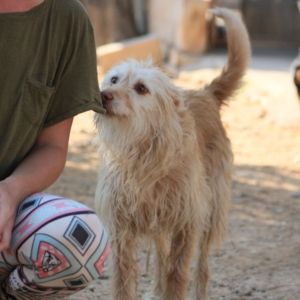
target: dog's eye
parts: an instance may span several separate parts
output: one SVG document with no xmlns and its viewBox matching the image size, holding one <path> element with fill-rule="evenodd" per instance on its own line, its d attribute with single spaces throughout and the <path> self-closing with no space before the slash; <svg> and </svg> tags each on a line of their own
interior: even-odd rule
<svg viewBox="0 0 300 300">
<path fill-rule="evenodd" d="M 135 91 L 139 94 L 141 95 L 145 95 L 145 94 L 149 93 L 149 91 L 146 86 L 142 83 L 138 82 L 140 83 L 136 83 L 134 87 Z"/>
<path fill-rule="evenodd" d="M 111 79 L 111 83 L 114 84 L 116 84 L 118 81 L 118 77 L 117 76 L 113 76 Z"/>
</svg>

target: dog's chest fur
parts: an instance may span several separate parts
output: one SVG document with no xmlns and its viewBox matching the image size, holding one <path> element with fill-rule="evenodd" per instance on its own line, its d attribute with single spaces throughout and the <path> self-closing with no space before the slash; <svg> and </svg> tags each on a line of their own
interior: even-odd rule
<svg viewBox="0 0 300 300">
<path fill-rule="evenodd" d="M 185 226 L 190 222 L 195 222 L 194 216 L 197 216 L 201 225 L 204 223 L 208 210 L 207 204 L 208 190 L 205 179 L 204 169 L 197 151 L 197 143 L 194 143 L 195 148 L 189 147 L 182 152 L 176 155 L 176 150 L 171 157 L 163 158 L 157 157 L 157 153 L 147 153 L 148 157 L 143 157 L 130 164 L 126 158 L 121 161 L 112 159 L 107 159 L 99 173 L 100 174 L 97 191 L 98 207 L 104 221 L 109 226 L 113 219 L 116 223 L 114 227 L 119 225 L 122 229 L 130 227 L 130 230 L 137 233 L 145 234 L 154 233 L 158 230 L 168 230 L 175 227 Z"/>
</svg>

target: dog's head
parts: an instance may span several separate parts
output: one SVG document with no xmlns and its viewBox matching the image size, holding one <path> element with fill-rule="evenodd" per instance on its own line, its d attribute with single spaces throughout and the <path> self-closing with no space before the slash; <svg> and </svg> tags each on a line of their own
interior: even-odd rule
<svg viewBox="0 0 300 300">
<path fill-rule="evenodd" d="M 184 136 L 182 123 L 185 108 L 184 91 L 174 85 L 169 78 L 159 69 L 153 66 L 149 63 L 143 63 L 131 60 L 123 63 L 115 67 L 110 71 L 106 75 L 101 86 L 101 91 L 103 104 L 107 111 L 106 115 L 96 115 L 96 122 L 100 138 L 101 153 L 108 159 L 121 159 L 118 164 L 124 166 L 135 166 L 137 160 L 142 164 L 144 170 L 152 170 L 151 174 L 153 175 L 153 171 L 159 164 L 160 168 L 165 168 L 174 161 L 178 154 L 178 149 L 182 148 L 182 141 Z"/>
<path fill-rule="evenodd" d="M 101 92 L 103 104 L 107 111 L 107 117 L 119 119 L 127 119 L 132 121 L 147 118 L 152 115 L 156 115 L 156 118 L 162 117 L 168 114 L 184 110 L 184 101 L 180 94 L 180 90 L 173 85 L 168 77 L 160 70 L 154 67 L 149 63 L 138 62 L 134 60 L 129 60 L 115 67 L 108 72 L 103 81 L 101 87 Z"/>
</svg>

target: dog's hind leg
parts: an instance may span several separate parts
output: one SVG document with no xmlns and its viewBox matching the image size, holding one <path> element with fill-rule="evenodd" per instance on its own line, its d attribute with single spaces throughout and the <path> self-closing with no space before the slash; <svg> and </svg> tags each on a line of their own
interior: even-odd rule
<svg viewBox="0 0 300 300">
<path fill-rule="evenodd" d="M 200 253 L 197 267 L 196 272 L 196 283 L 195 281 L 196 287 L 196 300 L 207 300 L 207 288 L 209 277 L 209 270 L 208 259 L 210 244 L 210 237 L 209 233 L 204 233 L 204 234 L 200 242 Z"/>
<path fill-rule="evenodd" d="M 193 225 L 190 225 L 175 234 L 172 239 L 170 253 L 167 261 L 165 273 L 167 277 L 161 282 L 166 284 L 163 287 L 163 300 L 185 300 L 187 296 L 188 287 L 190 279 L 190 271 L 191 263 L 195 249 L 197 238 L 196 231 Z"/>
<path fill-rule="evenodd" d="M 136 254 L 137 245 L 136 241 L 132 235 L 122 234 L 122 238 L 118 238 L 112 241 L 111 245 L 112 249 L 113 257 L 113 267 L 112 274 L 113 292 L 112 290 L 114 300 L 137 300 L 137 276 L 138 270 Z"/>
</svg>

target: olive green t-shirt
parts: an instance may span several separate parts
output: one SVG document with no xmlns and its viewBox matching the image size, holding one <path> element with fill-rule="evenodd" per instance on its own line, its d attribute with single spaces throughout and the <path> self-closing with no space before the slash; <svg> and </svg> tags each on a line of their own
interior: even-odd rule
<svg viewBox="0 0 300 300">
<path fill-rule="evenodd" d="M 92 28 L 85 10 L 78 0 L 46 0 L 27 12 L 9 13 L 0 14 L 0 181 L 8 176 L 14 169 L 26 156 L 33 146 L 40 132 L 44 127 L 49 126 L 82 112 L 89 110 L 103 112 L 97 80 L 95 46 Z"/>
</svg>

